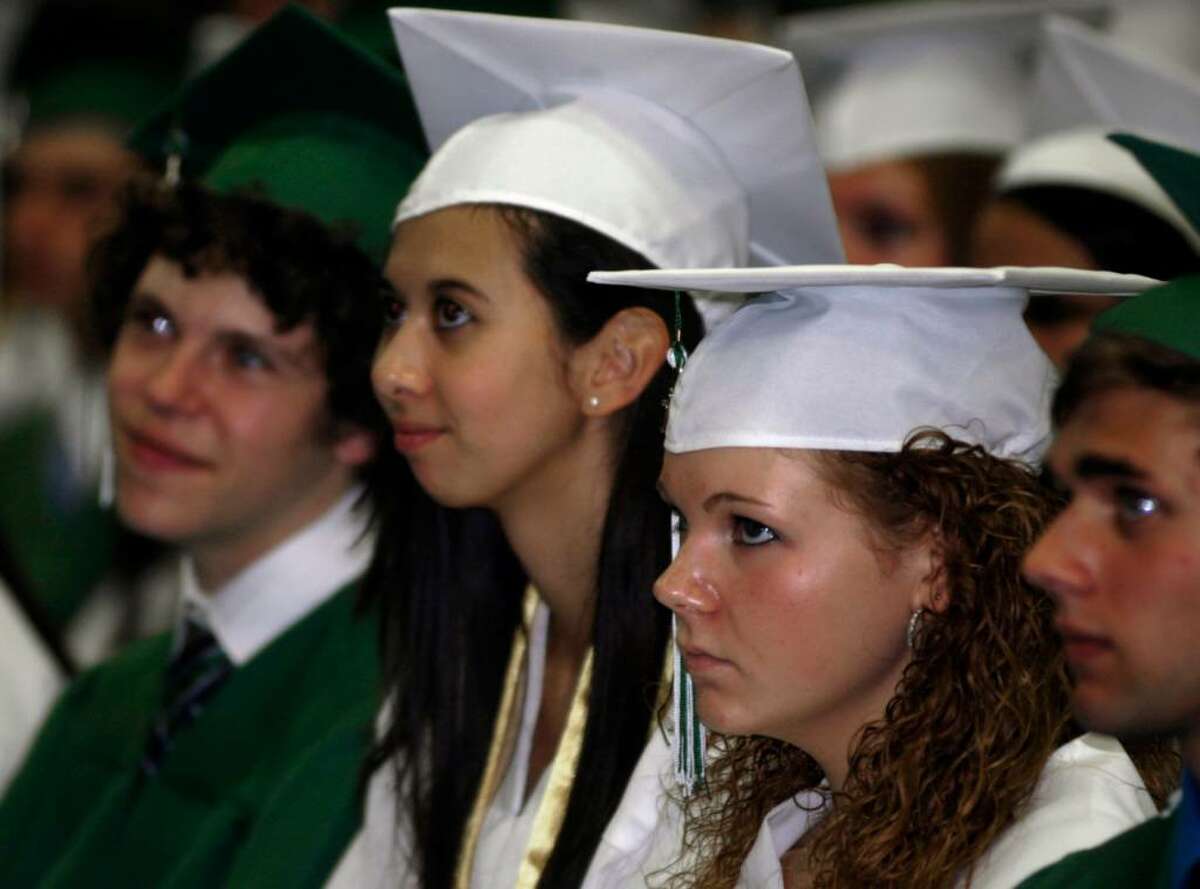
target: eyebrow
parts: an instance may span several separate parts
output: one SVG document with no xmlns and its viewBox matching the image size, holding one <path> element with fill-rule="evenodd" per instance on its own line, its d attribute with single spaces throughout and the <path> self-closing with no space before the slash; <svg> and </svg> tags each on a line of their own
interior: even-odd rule
<svg viewBox="0 0 1200 889">
<path fill-rule="evenodd" d="M 428 289 L 431 293 L 435 293 L 440 290 L 444 290 L 448 289 L 465 291 L 486 302 L 490 302 L 488 296 L 470 284 L 460 279 L 452 278 L 439 278 L 429 282 Z"/>
<path fill-rule="evenodd" d="M 769 508 L 769 503 L 732 492 L 725 491 L 712 494 L 702 503 L 702 509 L 707 513 L 718 505 L 724 503 L 748 503 Z M 677 508 L 668 494 L 664 485 L 661 480 L 656 485 L 656 490 L 662 500 L 670 507 Z"/>
<path fill-rule="evenodd" d="M 1126 459 L 1108 457 L 1094 454 L 1088 454 L 1080 457 L 1075 461 L 1074 468 L 1075 475 L 1081 479 L 1115 478 L 1120 479 L 1144 479 L 1148 474 Z"/>
<path fill-rule="evenodd" d="M 763 507 L 769 507 L 769 505 L 763 501 L 759 500 L 732 492 L 725 491 L 712 494 L 703 503 L 702 508 L 707 512 L 712 511 L 717 505 L 728 503 L 747 503 Z"/>
</svg>

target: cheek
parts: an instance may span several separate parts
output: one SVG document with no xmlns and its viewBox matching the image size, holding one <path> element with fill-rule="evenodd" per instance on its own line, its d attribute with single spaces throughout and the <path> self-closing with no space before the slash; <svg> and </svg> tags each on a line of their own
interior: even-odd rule
<svg viewBox="0 0 1200 889">
<path fill-rule="evenodd" d="M 150 369 L 150 361 L 121 338 L 115 344 L 109 364 L 106 380 L 107 390 L 110 400 L 115 402 L 128 399 L 136 395 L 144 385 Z"/>
</svg>

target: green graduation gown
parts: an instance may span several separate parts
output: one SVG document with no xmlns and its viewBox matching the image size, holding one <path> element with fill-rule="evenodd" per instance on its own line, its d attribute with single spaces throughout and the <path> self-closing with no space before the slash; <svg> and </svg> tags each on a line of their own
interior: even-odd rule
<svg viewBox="0 0 1200 889">
<path fill-rule="evenodd" d="M 1157 817 L 1119 835 L 1097 847 L 1077 852 L 1038 872 L 1021 883 L 1019 889 L 1067 889 L 1071 887 L 1087 887 L 1091 889 L 1169 889 L 1171 882 L 1171 846 L 1178 810 L 1168 817 Z"/>
<path fill-rule="evenodd" d="M 0 807 L 0 887 L 156 887 L 160 889 L 224 886 L 321 886 L 360 824 L 359 769 L 371 739 L 379 687 L 376 621 L 354 615 L 355 585 L 346 586 L 237 669 L 194 722 L 178 733 L 156 776 L 145 776 L 139 766 L 160 697 L 171 642 L 169 633 L 148 639 L 76 681 L 62 696 Z"/>
<path fill-rule="evenodd" d="M 0 425 L 0 534 L 4 535 L 25 578 L 54 628 L 61 632 L 109 568 L 117 527 L 114 513 L 97 505 L 95 490 L 75 491 L 75 481 L 69 477 L 53 415 L 47 410 L 31 410 Z"/>
</svg>

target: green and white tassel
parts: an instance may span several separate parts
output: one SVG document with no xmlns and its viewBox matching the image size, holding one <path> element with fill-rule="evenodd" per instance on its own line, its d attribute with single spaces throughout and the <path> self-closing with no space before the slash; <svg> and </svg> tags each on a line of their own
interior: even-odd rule
<svg viewBox="0 0 1200 889">
<path fill-rule="evenodd" d="M 686 797 L 704 786 L 706 739 L 706 730 L 696 713 L 693 681 L 686 670 L 682 654 L 677 642 L 677 622 L 673 616 L 672 631 L 672 643 L 674 650 L 673 711 L 674 721 L 674 734 L 672 740 L 672 751 L 676 781 Z M 667 353 L 668 364 L 679 374 L 689 356 L 682 342 L 681 292 L 675 290 L 675 328 L 673 341 Z M 671 558 L 675 559 L 680 549 L 680 536 L 677 524 L 673 522 L 671 533 Z"/>
</svg>

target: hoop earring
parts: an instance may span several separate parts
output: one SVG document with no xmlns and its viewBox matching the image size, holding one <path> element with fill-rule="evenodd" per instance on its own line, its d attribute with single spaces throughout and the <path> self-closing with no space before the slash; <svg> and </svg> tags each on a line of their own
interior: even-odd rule
<svg viewBox="0 0 1200 889">
<path fill-rule="evenodd" d="M 906 636 L 908 649 L 914 648 L 914 643 L 919 625 L 921 621 L 924 609 L 918 609 L 912 612 L 910 619 L 908 623 Z"/>
</svg>

